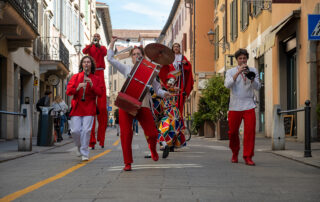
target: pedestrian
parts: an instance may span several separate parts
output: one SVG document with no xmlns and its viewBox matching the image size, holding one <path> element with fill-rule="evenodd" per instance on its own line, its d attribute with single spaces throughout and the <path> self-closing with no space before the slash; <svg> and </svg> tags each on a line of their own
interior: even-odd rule
<svg viewBox="0 0 320 202">
<path fill-rule="evenodd" d="M 234 53 L 238 64 L 238 66 L 230 69 L 226 72 L 226 76 L 224 86 L 230 89 L 230 99 L 228 116 L 229 130 L 229 146 L 232 151 L 232 163 L 238 163 L 238 156 L 240 148 L 239 128 L 243 118 L 244 122 L 243 152 L 243 157 L 246 164 L 252 166 L 256 164 L 251 160 L 254 154 L 255 136 L 256 119 L 255 114 L 255 109 L 256 105 L 254 99 L 254 90 L 259 90 L 261 86 L 259 79 L 257 70 L 252 67 L 248 67 L 247 62 L 249 55 L 246 49 L 240 49 Z"/>
<path fill-rule="evenodd" d="M 109 122 L 110 123 L 110 127 L 114 126 L 113 125 L 113 119 L 114 118 L 110 117 Z"/>
<path fill-rule="evenodd" d="M 75 143 L 82 157 L 82 161 L 87 161 L 89 158 L 89 151 L 88 147 L 89 145 L 90 135 L 93 123 L 94 117 L 96 114 L 96 100 L 97 96 L 101 96 L 103 93 L 103 83 L 99 81 L 99 77 L 94 75 L 95 69 L 95 64 L 93 58 L 89 56 L 84 56 L 80 62 L 79 73 L 72 76 L 67 86 L 67 92 L 66 92 L 68 96 L 73 96 L 71 103 L 72 109 L 70 113 L 71 120 L 71 124 L 70 126 L 72 135 Z"/>
<path fill-rule="evenodd" d="M 185 100 L 190 94 L 193 88 L 194 80 L 193 82 L 192 68 L 191 64 L 184 55 L 181 54 L 180 48 L 180 44 L 178 43 L 174 43 L 172 47 L 172 51 L 173 51 L 175 55 L 175 59 L 173 63 L 169 65 L 164 65 L 160 70 L 159 74 L 159 78 L 166 88 L 168 88 L 167 83 L 168 77 L 170 72 L 177 70 L 181 72 L 181 74 L 177 77 L 177 81 L 175 85 L 180 91 L 177 103 L 177 106 L 181 114 L 183 114 L 183 109 L 185 101 Z"/>
<path fill-rule="evenodd" d="M 119 109 L 116 109 L 114 113 L 115 121 L 115 126 L 117 130 L 117 135 L 118 137 L 120 133 L 119 120 Z"/>
<path fill-rule="evenodd" d="M 125 167 L 124 168 L 125 171 L 131 171 L 131 164 L 133 163 L 132 152 L 132 139 L 133 137 L 132 124 L 134 117 L 138 120 L 142 127 L 144 131 L 148 144 L 149 148 L 151 152 L 151 156 L 154 161 L 158 161 L 159 156 L 156 149 L 157 143 L 157 137 L 158 133 L 150 108 L 151 96 L 149 91 L 142 101 L 142 105 L 135 117 L 120 108 L 119 111 L 119 121 L 121 134 L 120 136 L 122 148 Z M 113 37 L 109 46 L 108 54 L 107 58 L 109 62 L 113 67 L 118 69 L 123 75 L 127 76 L 130 72 L 132 68 L 121 63 L 114 58 L 114 51 L 113 53 L 114 44 L 118 37 Z M 144 57 L 144 52 L 142 47 L 134 47 L 130 52 L 130 54 L 133 64 L 135 64 L 138 58 Z M 162 90 L 160 85 L 155 79 L 152 83 L 153 88 L 157 94 L 162 97 L 171 95 L 167 92 Z"/>
<path fill-rule="evenodd" d="M 136 136 L 138 135 L 138 120 L 134 118 L 133 121 L 133 131 Z"/>
<path fill-rule="evenodd" d="M 38 100 L 37 104 L 36 105 L 37 111 L 41 112 L 41 108 L 39 107 L 49 107 L 50 105 L 50 101 L 52 94 L 53 93 L 49 90 L 46 90 L 45 92 L 45 96 L 44 96 Z"/>
<path fill-rule="evenodd" d="M 55 98 L 55 100 L 52 104 L 54 116 L 54 122 L 58 138 L 57 137 L 57 142 L 59 142 L 63 140 L 62 134 L 63 134 L 64 127 L 64 123 L 67 121 L 65 113 L 67 112 L 68 108 L 68 107 L 64 101 L 62 100 L 61 96 L 57 95 Z"/>
<path fill-rule="evenodd" d="M 106 47 L 100 44 L 100 35 L 96 32 L 93 37 L 93 40 L 91 44 L 86 46 L 83 50 L 83 54 L 87 54 L 95 59 L 96 67 L 95 75 L 100 78 L 99 79 L 101 83 L 102 82 L 103 89 L 103 93 L 101 97 L 98 97 L 97 102 L 97 109 L 98 113 L 97 117 L 98 123 L 98 128 L 97 139 L 101 148 L 104 148 L 104 144 L 108 119 L 107 110 L 106 88 L 104 76 L 105 64 L 104 58 L 107 54 L 107 50 Z M 95 143 L 96 145 L 95 130 L 95 118 L 94 121 L 91 134 L 90 143 L 90 148 L 91 146 L 94 150 Z"/>
</svg>

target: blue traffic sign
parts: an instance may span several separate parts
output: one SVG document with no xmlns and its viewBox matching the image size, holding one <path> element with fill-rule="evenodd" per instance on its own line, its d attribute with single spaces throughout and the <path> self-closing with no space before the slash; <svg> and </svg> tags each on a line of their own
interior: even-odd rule
<svg viewBox="0 0 320 202">
<path fill-rule="evenodd" d="M 320 15 L 318 14 L 308 14 L 308 40 L 320 40 Z"/>
<path fill-rule="evenodd" d="M 112 107 L 110 106 L 108 106 L 107 109 L 107 111 L 110 111 L 108 112 L 112 111 Z"/>
</svg>

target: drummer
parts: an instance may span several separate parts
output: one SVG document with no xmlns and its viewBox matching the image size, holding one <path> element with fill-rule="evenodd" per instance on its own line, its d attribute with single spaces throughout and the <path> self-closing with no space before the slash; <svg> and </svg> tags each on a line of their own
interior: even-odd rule
<svg viewBox="0 0 320 202">
<path fill-rule="evenodd" d="M 132 150 L 132 141 L 133 135 L 132 124 L 134 117 L 138 120 L 144 131 L 148 144 L 149 148 L 151 152 L 151 156 L 154 161 L 158 161 L 159 158 L 156 147 L 157 145 L 157 137 L 158 133 L 153 117 L 152 113 L 150 109 L 151 96 L 149 91 L 142 102 L 142 106 L 135 117 L 120 108 L 119 113 L 120 136 L 122 148 L 125 167 L 122 169 L 125 171 L 131 171 L 131 164 L 133 163 Z M 113 67 L 118 69 L 123 75 L 127 76 L 130 72 L 132 68 L 121 63 L 114 58 L 114 51 L 113 53 L 114 44 L 118 38 L 117 37 L 113 37 L 109 46 L 107 57 L 109 62 Z M 130 52 L 133 64 L 135 64 L 138 58 L 144 57 L 144 52 L 142 47 L 134 47 Z M 153 88 L 157 94 L 161 97 L 170 97 L 170 93 L 166 91 L 161 89 L 161 86 L 155 79 L 152 84 Z"/>
<path fill-rule="evenodd" d="M 180 88 L 180 93 L 177 105 L 182 116 L 183 114 L 183 109 L 185 101 L 185 100 L 189 95 L 191 92 L 193 88 L 194 80 L 193 82 L 192 68 L 191 64 L 184 55 L 181 54 L 180 49 L 180 44 L 178 43 L 174 43 L 172 47 L 172 51 L 173 51 L 175 55 L 175 59 L 173 63 L 172 64 L 163 66 L 160 70 L 159 75 L 160 80 L 161 80 L 165 85 L 168 78 L 169 72 L 174 71 L 176 70 L 181 71 L 181 75 L 177 78 L 178 80 L 176 87 Z"/>
</svg>

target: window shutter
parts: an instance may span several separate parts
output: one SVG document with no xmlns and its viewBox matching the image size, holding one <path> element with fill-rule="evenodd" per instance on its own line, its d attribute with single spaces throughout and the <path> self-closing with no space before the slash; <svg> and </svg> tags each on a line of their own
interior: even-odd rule
<svg viewBox="0 0 320 202">
<path fill-rule="evenodd" d="M 234 28 L 233 23 L 234 23 L 233 18 L 233 2 L 231 2 L 230 5 L 230 38 L 232 42 L 234 40 L 233 35 L 233 26 Z"/>
<path fill-rule="evenodd" d="M 234 24 L 234 30 L 233 28 L 234 32 L 234 41 L 238 36 L 238 17 L 237 12 L 238 14 L 237 4 L 237 0 L 234 0 L 233 3 L 234 3 L 233 10 L 234 8 L 234 13 L 233 17 L 235 18 L 233 18 Z"/>
</svg>

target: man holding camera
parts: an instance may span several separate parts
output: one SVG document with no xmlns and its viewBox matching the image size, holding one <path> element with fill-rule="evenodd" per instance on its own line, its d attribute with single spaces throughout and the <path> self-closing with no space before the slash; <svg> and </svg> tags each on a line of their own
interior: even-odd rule
<svg viewBox="0 0 320 202">
<path fill-rule="evenodd" d="M 104 58 L 107 54 L 107 50 L 105 46 L 101 45 L 100 44 L 100 34 L 96 33 L 93 38 L 93 42 L 89 45 L 88 45 L 83 49 L 83 53 L 88 55 L 94 58 L 96 64 L 96 68 L 95 75 L 99 77 L 101 83 L 102 81 L 103 83 L 103 94 L 102 96 L 97 98 L 97 104 L 99 113 L 98 113 L 97 117 L 99 125 L 98 128 L 98 134 L 97 138 L 101 147 L 104 148 L 105 134 L 107 126 L 108 121 L 107 114 L 106 88 L 104 76 L 105 63 Z M 95 134 L 95 119 L 94 121 L 91 134 L 90 142 L 89 146 L 93 149 L 94 149 L 96 143 Z"/>
<path fill-rule="evenodd" d="M 239 49 L 235 54 L 238 66 L 230 69 L 226 72 L 226 76 L 224 86 L 230 89 L 230 99 L 228 116 L 229 130 L 229 146 L 233 154 L 231 159 L 232 163 L 238 163 L 238 154 L 240 149 L 239 130 L 240 125 L 243 118 L 244 122 L 243 152 L 244 161 L 248 165 L 253 166 L 256 164 L 251 160 L 254 154 L 255 136 L 255 128 L 256 124 L 255 109 L 256 105 L 254 99 L 254 90 L 259 90 L 261 86 L 257 70 L 254 68 L 247 66 L 247 62 L 249 55 L 246 49 Z"/>
</svg>

